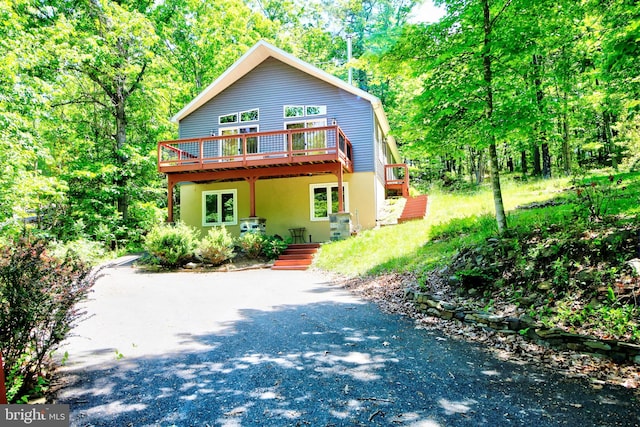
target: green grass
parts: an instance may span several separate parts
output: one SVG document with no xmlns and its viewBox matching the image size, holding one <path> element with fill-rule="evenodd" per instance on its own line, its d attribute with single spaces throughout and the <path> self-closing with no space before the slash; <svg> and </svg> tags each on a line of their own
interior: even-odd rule
<svg viewBox="0 0 640 427">
<path fill-rule="evenodd" d="M 467 191 L 449 192 L 437 189 L 430 192 L 427 218 L 422 221 L 415 221 L 389 227 L 364 231 L 354 238 L 324 245 L 316 261 L 316 267 L 350 276 L 357 276 L 390 272 L 412 272 L 420 275 L 440 266 L 445 265 L 461 246 L 479 243 L 497 234 L 497 228 L 495 224 L 492 192 L 489 183 Z M 566 224 L 571 222 L 576 214 L 572 203 L 533 209 L 516 209 L 516 207 L 534 203 L 540 203 L 553 199 L 569 201 L 574 195 L 572 179 L 564 177 L 547 180 L 536 180 L 522 182 L 506 177 L 502 182 L 503 199 L 510 228 L 544 228 L 552 224 Z M 640 173 L 615 174 L 616 180 L 620 178 L 627 187 L 623 192 L 625 197 L 612 197 L 610 211 L 637 217 L 639 210 L 638 195 L 640 191 Z M 608 173 L 584 178 L 587 183 L 595 179 L 600 183 L 606 183 Z"/>
</svg>

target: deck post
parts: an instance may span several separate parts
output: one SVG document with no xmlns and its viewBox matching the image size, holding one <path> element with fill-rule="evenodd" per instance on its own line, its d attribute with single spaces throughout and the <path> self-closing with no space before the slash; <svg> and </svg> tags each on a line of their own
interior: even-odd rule
<svg viewBox="0 0 640 427">
<path fill-rule="evenodd" d="M 255 217 L 256 215 L 255 193 L 255 182 L 259 179 L 255 176 L 245 177 L 249 184 L 250 196 L 250 217 Z"/>
<path fill-rule="evenodd" d="M 338 180 L 338 207 L 339 213 L 343 213 L 344 211 L 343 178 L 343 169 L 341 164 L 338 164 L 338 170 L 337 174 Z"/>
<path fill-rule="evenodd" d="M 174 212 L 173 205 L 173 195 L 175 184 L 174 180 L 172 179 L 171 175 L 168 175 L 168 217 L 167 221 L 170 223 L 173 223 L 173 210 Z"/>
</svg>

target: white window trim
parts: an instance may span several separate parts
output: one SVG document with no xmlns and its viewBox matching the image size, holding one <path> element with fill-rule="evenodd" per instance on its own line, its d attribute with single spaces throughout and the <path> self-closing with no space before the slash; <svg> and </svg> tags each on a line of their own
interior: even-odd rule
<svg viewBox="0 0 640 427">
<path fill-rule="evenodd" d="M 293 104 L 283 105 L 283 116 L 285 119 L 298 120 L 304 117 L 318 117 L 327 115 L 327 105 L 319 105 L 315 104 L 311 105 Z M 287 108 L 302 108 L 302 115 L 298 116 L 286 116 Z M 307 109 L 314 107 L 319 108 L 322 112 L 319 114 L 313 114 L 311 115 L 307 114 Z"/>
<path fill-rule="evenodd" d="M 259 108 L 254 108 L 247 110 L 238 112 L 238 117 L 239 123 L 245 123 L 258 122 L 260 117 L 260 112 Z M 258 118 L 254 120 L 243 121 L 242 118 L 242 114 L 244 113 L 251 112 L 253 111 L 257 111 L 258 115 Z"/>
<path fill-rule="evenodd" d="M 250 125 L 239 125 L 224 127 L 219 127 L 218 132 L 219 136 L 226 136 L 222 134 L 224 131 L 233 130 L 238 130 L 237 135 L 248 135 L 255 132 L 251 132 L 243 134 L 239 134 L 239 129 L 246 128 L 256 128 L 256 133 L 260 131 L 258 124 L 252 124 Z M 222 142 L 218 146 L 218 155 L 222 157 Z M 260 152 L 260 138 L 258 138 L 258 143 L 257 152 Z M 237 149 L 240 150 L 240 147 Z"/>
<path fill-rule="evenodd" d="M 315 210 L 314 190 L 318 188 L 323 188 L 328 189 L 328 198 L 327 202 L 328 206 L 328 214 L 337 213 L 338 212 L 330 212 L 332 203 L 331 199 L 330 201 L 331 193 L 330 188 L 339 186 L 337 182 L 330 183 L 325 183 L 309 184 L 310 215 L 310 221 L 318 222 L 319 221 L 329 221 L 329 216 L 325 217 L 320 217 L 316 218 L 314 214 Z M 343 182 L 344 211 L 349 213 L 349 199 L 348 182 Z"/>
<path fill-rule="evenodd" d="M 239 113 L 237 112 L 233 112 L 231 113 L 220 115 L 218 117 L 218 124 L 221 125 L 228 125 L 236 123 L 238 123 L 239 117 Z M 221 117 L 232 116 L 230 115 L 234 115 L 236 116 L 236 120 L 232 122 L 228 122 L 222 123 L 221 119 L 223 118 Z"/>
<path fill-rule="evenodd" d="M 238 225 L 238 219 L 237 210 L 238 206 L 237 191 L 236 189 L 221 189 L 223 190 L 218 190 L 202 191 L 202 226 L 210 226 L 233 225 Z M 220 195 L 225 194 L 232 194 L 234 202 L 233 205 L 233 221 L 228 221 L 214 222 L 206 223 L 206 195 L 216 194 Z M 221 196 L 219 199 L 221 204 Z M 221 212 L 221 205 L 219 207 Z"/>
</svg>

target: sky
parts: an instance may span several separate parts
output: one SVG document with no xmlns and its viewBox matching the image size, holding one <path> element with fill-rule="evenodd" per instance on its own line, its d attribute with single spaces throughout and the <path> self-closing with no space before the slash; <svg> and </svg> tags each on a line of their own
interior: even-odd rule
<svg viewBox="0 0 640 427">
<path fill-rule="evenodd" d="M 424 0 L 423 4 L 418 4 L 414 9 L 412 13 L 413 16 L 410 20 L 410 22 L 415 23 L 429 23 L 438 21 L 445 13 L 444 9 L 436 7 L 431 0 Z"/>
</svg>

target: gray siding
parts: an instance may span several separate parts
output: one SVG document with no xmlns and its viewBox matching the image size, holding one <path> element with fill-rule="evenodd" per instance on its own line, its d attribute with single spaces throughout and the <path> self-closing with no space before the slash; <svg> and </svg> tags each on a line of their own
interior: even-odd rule
<svg viewBox="0 0 640 427">
<path fill-rule="evenodd" d="M 210 136 L 212 131 L 219 135 L 218 116 L 259 108 L 259 122 L 242 123 L 241 127 L 258 125 L 260 131 L 283 130 L 285 121 L 297 121 L 283 116 L 283 105 L 326 105 L 328 114 L 312 118 L 326 118 L 329 126 L 334 118 L 352 143 L 354 155 L 354 168 L 356 172 L 375 171 L 374 115 L 373 108 L 369 102 L 287 65 L 273 58 L 269 58 L 241 79 L 185 118 L 180 122 L 179 131 L 180 138 Z M 239 123 L 221 126 L 239 126 Z"/>
</svg>

